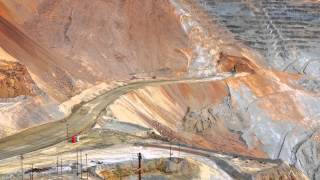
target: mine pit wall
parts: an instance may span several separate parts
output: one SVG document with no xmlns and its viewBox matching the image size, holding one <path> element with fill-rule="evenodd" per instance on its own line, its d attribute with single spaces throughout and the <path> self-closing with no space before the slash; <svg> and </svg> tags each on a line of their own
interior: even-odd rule
<svg viewBox="0 0 320 180">
<path fill-rule="evenodd" d="M 187 62 L 186 57 L 182 50 L 188 48 L 188 38 L 183 30 L 179 21 L 179 17 L 175 13 L 175 9 L 168 0 L 153 1 L 145 0 L 137 1 L 133 0 L 123 1 L 114 0 L 106 2 L 97 0 L 90 1 L 35 1 L 29 0 L 23 1 L 9 0 L 2 3 L 5 8 L 8 15 L 2 17 L 5 17 L 35 43 L 40 45 L 43 49 L 47 49 L 55 58 L 48 59 L 49 61 L 70 74 L 75 86 L 84 86 L 103 81 L 114 80 L 125 80 L 129 79 L 133 76 L 159 76 L 174 77 L 183 75 L 186 70 Z M 22 57 L 21 56 L 20 61 L 31 61 Z M 15 8 L 19 6 L 19 11 Z M 53 68 L 49 62 L 49 67 Z M 43 78 L 41 74 L 38 78 Z M 32 52 L 29 52 L 32 57 Z"/>
<path fill-rule="evenodd" d="M 5 106 L 2 106 L 0 116 L 4 126 L 0 131 L 0 137 L 4 137 L 20 130 L 61 118 L 64 114 L 59 111 L 58 104 L 63 102 L 82 91 L 102 82 L 109 82 L 113 80 L 128 80 L 134 77 L 139 78 L 161 77 L 174 78 L 183 76 L 187 70 L 187 64 L 186 55 L 181 51 L 188 48 L 188 38 L 182 28 L 174 7 L 168 0 L 153 1 L 147 0 L 133 0 L 123 1 L 114 0 L 106 2 L 98 0 L 88 1 L 64 1 L 2 0 L 0 4 L 0 38 L 1 58 L 6 60 L 13 59 L 26 67 L 36 85 L 41 89 L 43 94 L 35 93 L 36 97 L 19 97 L 6 100 Z M 11 57 L 3 56 L 2 50 Z M 15 93 L 15 97 L 26 93 Z"/>
<path fill-rule="evenodd" d="M 299 78 L 294 75 L 266 71 L 244 77 L 228 79 L 224 81 L 203 83 L 168 85 L 157 87 L 147 87 L 140 90 L 136 90 L 122 97 L 111 106 L 111 110 L 118 119 L 125 121 L 142 125 L 146 127 L 155 129 L 162 136 L 173 142 L 180 142 L 196 146 L 220 151 L 257 157 L 263 157 L 275 159 L 279 158 L 299 168 L 311 178 L 319 176 L 317 168 L 318 156 L 310 152 L 320 150 L 316 117 L 319 113 L 319 97 L 306 91 L 295 89 L 295 83 Z"/>
<path fill-rule="evenodd" d="M 208 22 L 204 26 L 199 19 L 206 19 L 194 13 L 201 13 L 201 11 L 190 11 L 190 16 L 186 13 L 195 5 L 187 1 L 128 1 L 121 3 L 117 0 L 107 3 L 99 1 L 93 1 L 89 3 L 85 1 L 65 1 L 57 2 L 45 1 L 41 2 L 28 0 L 24 1 L 5 0 L 0 3 L 1 13 L 0 44 L 4 51 L 15 58 L 18 62 L 26 66 L 36 86 L 40 87 L 43 92 L 34 94 L 42 97 L 28 98 L 18 98 L 10 100 L 7 107 L 1 110 L 3 119 L 6 119 L 5 132 L 0 132 L 2 137 L 33 126 L 61 118 L 63 114 L 59 111 L 58 104 L 96 83 L 113 79 L 121 80 L 136 77 L 161 77 L 165 76 L 171 78 L 184 76 L 186 72 L 191 76 L 206 76 L 218 72 L 231 71 L 233 66 L 242 67 L 242 59 L 233 63 L 216 62 L 217 59 L 225 59 L 224 53 L 243 56 L 246 60 L 247 55 L 237 49 L 230 39 L 229 35 L 219 36 L 225 32 L 220 31 L 221 27 L 216 27 L 207 32 Z M 87 17 L 86 10 L 96 12 L 94 17 Z M 223 39 L 224 44 L 216 44 Z M 112 18 L 116 18 L 115 22 L 110 22 Z M 13 103 L 17 107 L 13 110 Z M 99 23 L 99 28 L 88 28 L 98 26 Z M 219 39 L 210 39 L 212 36 Z M 16 9 L 19 4 L 20 10 Z M 20 93 L 15 95 L 24 95 Z"/>
<path fill-rule="evenodd" d="M 251 48 L 256 50 L 265 57 L 266 64 L 280 71 L 301 73 L 313 76 L 319 76 L 319 48 L 320 38 L 319 34 L 320 16 L 320 4 L 313 1 L 293 0 L 285 0 L 279 1 L 275 0 L 247 1 L 243 1 L 235 0 L 231 1 L 215 0 L 199 0 L 203 10 L 205 10 L 211 19 L 224 26 L 233 34 L 234 38 Z"/>
<path fill-rule="evenodd" d="M 172 0 L 170 1 L 175 8 L 177 13 L 180 17 L 180 23 L 185 32 L 188 36 L 190 45 L 190 49 L 185 49 L 183 52 L 187 55 L 188 61 L 188 75 L 193 77 L 196 76 L 205 76 L 212 75 L 218 72 L 224 72 L 218 68 L 221 55 L 234 56 L 236 57 L 246 59 L 257 68 L 267 67 L 264 58 L 260 56 L 257 52 L 244 46 L 241 42 L 235 40 L 232 33 L 225 27 L 219 25 L 215 19 L 209 16 L 200 5 L 198 1 L 186 0 Z"/>
<path fill-rule="evenodd" d="M 47 49 L 40 46 L 31 39 L 25 34 L 17 27 L 13 24 L 4 18 L 0 16 L 0 46 L 7 52 L 12 56 L 13 56 L 22 64 L 26 66 L 29 71 L 29 73 L 33 75 L 33 80 L 35 80 L 38 86 L 45 92 L 49 94 L 57 100 L 62 101 L 68 99 L 72 94 L 73 87 L 72 78 L 61 68 L 57 66 L 54 62 L 54 60 L 56 57 L 49 53 Z"/>
<path fill-rule="evenodd" d="M 116 117 L 121 120 L 126 120 L 132 123 L 143 124 L 148 127 L 154 128 L 157 132 L 171 140 L 176 141 L 181 141 L 185 143 L 222 151 L 227 151 L 235 153 L 242 153 L 248 155 L 264 157 L 264 153 L 259 149 L 254 148 L 247 150 L 246 146 L 241 139 L 238 133 L 231 132 L 219 118 L 215 116 L 217 112 L 205 109 L 211 106 L 217 106 L 224 103 L 228 97 L 228 91 L 225 82 L 202 83 L 186 84 L 168 85 L 159 87 L 149 87 L 129 93 L 118 100 L 110 107 Z"/>
</svg>

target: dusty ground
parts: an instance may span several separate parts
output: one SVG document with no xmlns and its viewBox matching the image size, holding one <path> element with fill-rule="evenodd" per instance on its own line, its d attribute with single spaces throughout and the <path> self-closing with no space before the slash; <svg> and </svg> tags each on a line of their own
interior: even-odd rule
<svg viewBox="0 0 320 180">
<path fill-rule="evenodd" d="M 91 180 L 97 177 L 106 177 L 118 179 L 120 175 L 123 178 L 136 177 L 137 161 L 137 153 L 142 153 L 143 177 L 166 177 L 169 179 L 179 179 L 187 177 L 191 179 L 203 179 L 210 178 L 231 179 L 237 176 L 243 177 L 250 176 L 265 178 L 278 176 L 283 178 L 292 176 L 301 179 L 306 178 L 298 171 L 292 168 L 292 174 L 287 174 L 288 166 L 280 161 L 274 161 L 263 159 L 256 159 L 247 157 L 226 155 L 199 149 L 188 148 L 183 146 L 164 144 L 147 136 L 138 136 L 116 132 L 105 129 L 95 129 L 82 135 L 80 142 L 74 144 L 63 142 L 48 148 L 29 153 L 23 155 L 23 161 L 24 176 L 29 178 L 32 167 L 38 170 L 33 173 L 34 179 L 57 178 L 71 179 L 76 177 L 77 169 L 75 165 L 77 157 L 79 162 L 78 173 L 80 167 L 90 172 L 88 174 Z M 1 160 L 0 173 L 0 177 L 15 179 L 21 178 L 21 156 L 16 156 L 5 160 Z M 83 177 L 87 176 L 86 171 L 83 171 Z M 171 152 L 172 160 L 168 160 Z M 58 160 L 58 175 L 56 166 Z M 186 176 L 192 172 L 192 175 Z"/>
</svg>

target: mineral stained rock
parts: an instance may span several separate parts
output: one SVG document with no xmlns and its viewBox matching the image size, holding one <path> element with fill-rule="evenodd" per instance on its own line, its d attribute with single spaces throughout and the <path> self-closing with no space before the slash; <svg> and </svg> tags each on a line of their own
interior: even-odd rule
<svg viewBox="0 0 320 180">
<path fill-rule="evenodd" d="M 11 98 L 16 97 L 22 95 L 30 96 L 34 95 L 36 90 L 36 86 L 28 72 L 25 66 L 21 65 L 20 63 L 14 62 L 0 61 L 0 98 Z"/>
<path fill-rule="evenodd" d="M 62 118 L 63 114 L 58 105 L 76 95 L 102 82 L 124 81 L 128 82 L 147 79 L 160 79 L 201 78 L 213 76 L 219 73 L 231 73 L 236 76 L 221 81 L 184 83 L 156 86 L 147 86 L 119 97 L 108 109 L 112 114 L 112 122 L 119 121 L 151 129 L 164 139 L 177 143 L 182 143 L 221 152 L 262 158 L 281 159 L 290 165 L 272 172 L 264 171 L 255 175 L 255 179 L 278 178 L 297 179 L 301 178 L 296 167 L 311 179 L 320 179 L 319 157 L 320 153 L 319 132 L 320 106 L 319 54 L 320 42 L 320 2 L 315 0 L 263 0 L 259 1 L 223 0 L 105 0 L 78 1 L 62 0 L 57 1 L 43 0 L 0 0 L 0 50 L 1 59 L 16 59 L 14 63 L 0 64 L 0 98 L 9 98 L 5 105 L 1 107 L 0 124 L 4 126 L 0 131 L 2 137 L 35 125 Z M 99 121 L 99 127 L 109 127 L 108 121 Z M 40 91 L 32 91 L 34 86 L 40 87 Z M 27 99 L 19 99 L 19 95 L 26 95 Z M 3 123 L 8 116 L 11 123 Z M 245 76 L 237 77 L 238 73 L 245 73 Z"/>
</svg>

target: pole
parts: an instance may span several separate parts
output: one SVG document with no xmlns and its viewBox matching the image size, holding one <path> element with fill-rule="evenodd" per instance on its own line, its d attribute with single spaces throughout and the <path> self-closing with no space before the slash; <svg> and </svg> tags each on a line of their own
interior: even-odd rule
<svg viewBox="0 0 320 180">
<path fill-rule="evenodd" d="M 170 155 L 169 153 L 170 159 L 169 157 L 170 161 L 172 158 L 171 157 L 172 153 L 171 150 L 172 152 L 171 144 L 170 142 L 170 149 L 169 147 L 170 151 L 169 150 Z"/>
<path fill-rule="evenodd" d="M 89 176 L 88 169 L 88 160 L 87 162 L 88 158 L 87 160 L 87 154 L 85 154 L 86 158 L 86 168 L 87 178 L 88 180 L 88 174 Z"/>
<path fill-rule="evenodd" d="M 20 156 L 21 164 L 21 176 L 22 180 L 24 179 L 24 174 L 23 163 L 23 159 L 24 159 L 23 155 Z"/>
<path fill-rule="evenodd" d="M 140 151 L 138 154 L 138 162 L 139 160 L 138 167 L 138 180 L 141 180 L 141 161 L 142 157 Z"/>
<path fill-rule="evenodd" d="M 61 179 L 63 179 L 62 176 L 63 178 L 62 171 L 62 157 L 60 160 L 60 174 L 61 172 L 60 176 L 61 174 Z"/>
<path fill-rule="evenodd" d="M 66 135 L 67 143 L 68 143 L 69 138 L 69 134 L 68 130 L 69 132 L 68 122 L 66 120 Z"/>
<path fill-rule="evenodd" d="M 181 146 L 179 142 L 179 155 L 178 155 L 180 159 L 180 156 Z"/>
<path fill-rule="evenodd" d="M 59 174 L 59 162 L 58 157 L 57 155 L 56 164 L 56 168 L 57 178 Z"/>
<path fill-rule="evenodd" d="M 77 154 L 76 158 L 77 156 L 76 165 L 76 174 L 78 178 L 78 150 L 75 151 L 77 151 Z"/>
<path fill-rule="evenodd" d="M 82 180 L 82 150 L 80 150 L 80 176 Z"/>
<path fill-rule="evenodd" d="M 33 180 L 33 164 L 32 162 L 31 173 L 31 180 Z"/>
</svg>

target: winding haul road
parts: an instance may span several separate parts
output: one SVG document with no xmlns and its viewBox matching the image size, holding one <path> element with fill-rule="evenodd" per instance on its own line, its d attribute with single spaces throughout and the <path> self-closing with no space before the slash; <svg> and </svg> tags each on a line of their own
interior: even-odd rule
<svg viewBox="0 0 320 180">
<path fill-rule="evenodd" d="M 63 119 L 27 129 L 16 134 L 0 139 L 0 159 L 3 159 L 23 154 L 44 148 L 54 145 L 65 140 L 66 140 L 66 122 L 69 124 L 68 129 L 69 135 L 80 133 L 84 130 L 93 127 L 100 114 L 105 110 L 105 108 L 121 96 L 129 92 L 145 86 L 149 86 L 179 83 L 191 83 L 223 80 L 232 77 L 246 76 L 246 73 L 233 74 L 229 73 L 222 73 L 211 77 L 203 78 L 195 78 L 175 80 L 151 80 L 140 82 L 129 83 L 129 84 L 117 87 L 104 93 L 85 103 L 76 105 L 72 110 L 71 114 Z"/>
</svg>

